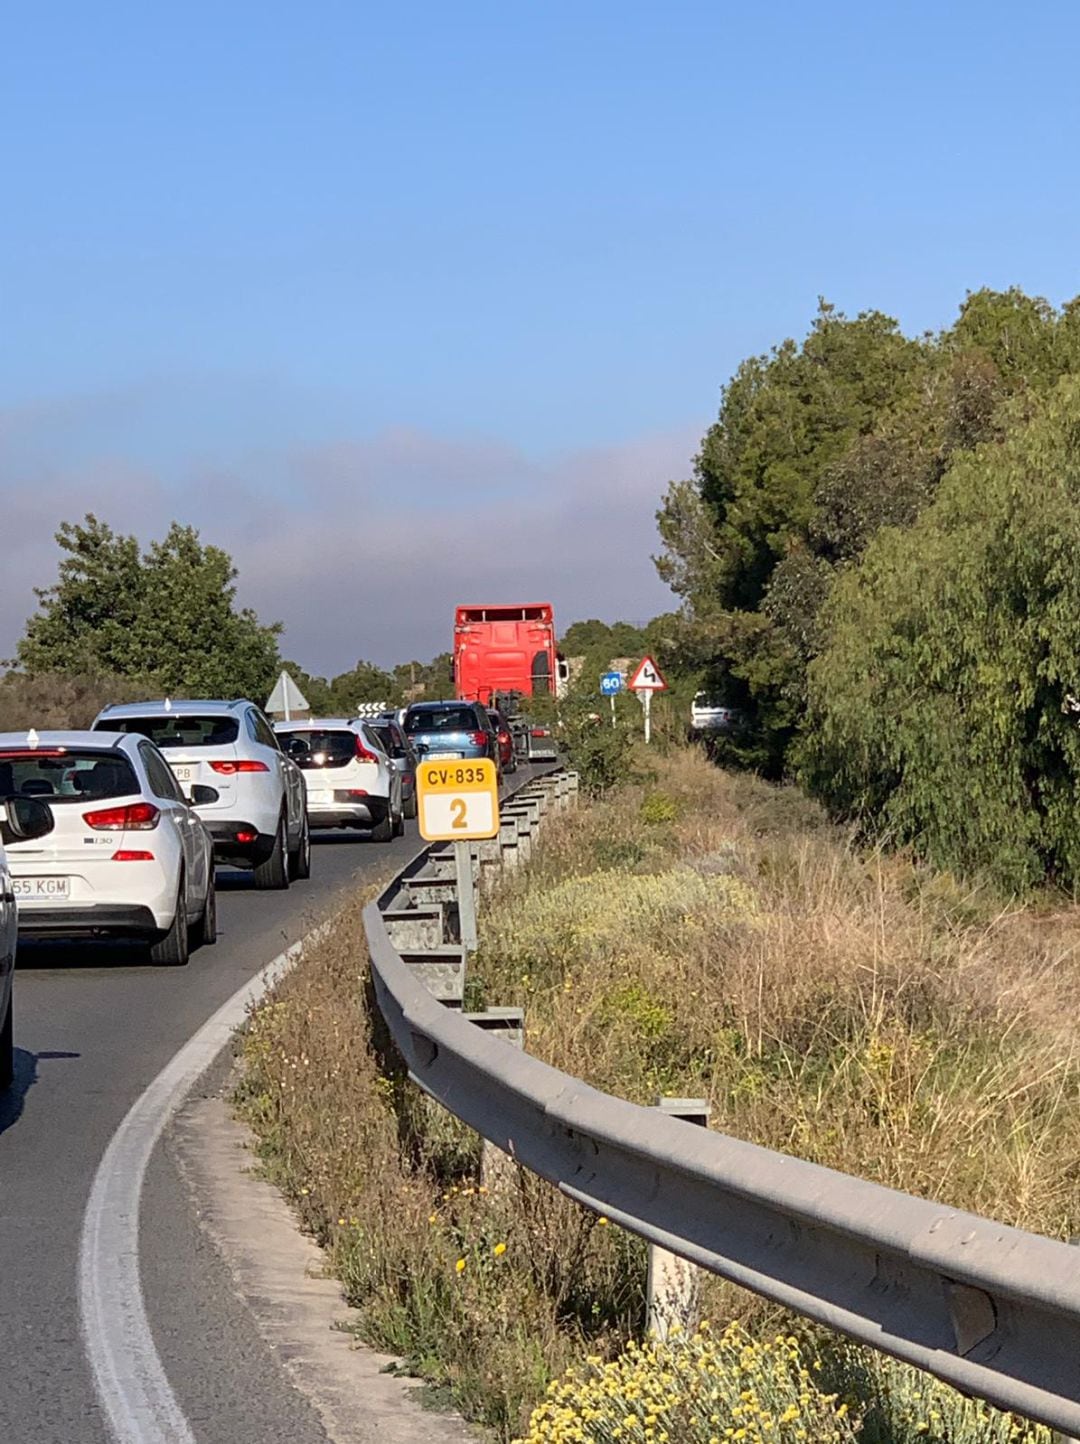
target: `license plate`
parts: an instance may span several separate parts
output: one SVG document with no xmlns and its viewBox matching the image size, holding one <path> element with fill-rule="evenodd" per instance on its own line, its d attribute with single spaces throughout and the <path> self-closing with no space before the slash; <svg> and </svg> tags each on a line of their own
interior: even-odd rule
<svg viewBox="0 0 1080 1444">
<path fill-rule="evenodd" d="M 463 754 L 456 752 L 433 751 L 425 754 L 425 760 L 446 760 L 450 759 L 457 760 L 461 759 Z"/>
<path fill-rule="evenodd" d="M 196 765 L 172 765 L 172 771 L 174 776 L 177 781 L 181 783 L 189 783 L 195 780 L 197 769 Z"/>
<path fill-rule="evenodd" d="M 13 878 L 13 890 L 15 898 L 38 899 L 66 899 L 70 897 L 70 877 L 41 877 L 37 878 Z"/>
<path fill-rule="evenodd" d="M 308 794 L 308 799 L 309 803 L 318 804 L 326 804 L 332 800 L 331 793 L 326 791 L 313 791 Z"/>
</svg>

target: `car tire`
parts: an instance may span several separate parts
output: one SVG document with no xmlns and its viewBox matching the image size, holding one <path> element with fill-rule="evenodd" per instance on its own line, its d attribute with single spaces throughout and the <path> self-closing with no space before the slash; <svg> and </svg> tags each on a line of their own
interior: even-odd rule
<svg viewBox="0 0 1080 1444">
<path fill-rule="evenodd" d="M 296 849 L 290 854 L 289 863 L 290 876 L 292 880 L 305 880 L 311 877 L 311 849 L 310 826 L 309 820 L 305 811 L 301 827 L 301 836 Z"/>
<path fill-rule="evenodd" d="M 150 962 L 159 966 L 183 966 L 188 963 L 190 954 L 190 935 L 187 914 L 187 893 L 186 878 L 182 875 L 178 891 L 176 908 L 172 924 L 164 934 L 149 945 Z"/>
<path fill-rule="evenodd" d="M 388 800 L 386 815 L 373 825 L 371 832 L 371 837 L 373 841 L 381 843 L 391 842 L 395 834 L 395 826 L 390 804 Z"/>
<path fill-rule="evenodd" d="M 8 1004 L 3 1022 L 0 1026 L 0 1092 L 6 1091 L 12 1084 L 14 1080 L 13 1008 L 13 992 L 9 997 Z"/>
<path fill-rule="evenodd" d="M 415 789 L 408 799 L 404 802 L 404 816 L 408 819 L 416 819 L 418 811 L 417 795 L 416 797 Z"/>
<path fill-rule="evenodd" d="M 393 836 L 396 838 L 404 835 L 405 831 L 405 821 L 404 804 L 402 803 L 401 810 L 393 817 Z"/>
<path fill-rule="evenodd" d="M 214 872 L 211 868 L 203 913 L 194 928 L 192 938 L 192 948 L 199 948 L 216 944 L 218 934 L 217 921 L 216 880 Z"/>
<path fill-rule="evenodd" d="M 255 887 L 261 890 L 283 890 L 288 888 L 290 883 L 286 837 L 286 822 L 283 814 L 279 820 L 278 828 L 271 853 L 262 861 L 255 864 L 253 868 L 253 876 Z"/>
</svg>

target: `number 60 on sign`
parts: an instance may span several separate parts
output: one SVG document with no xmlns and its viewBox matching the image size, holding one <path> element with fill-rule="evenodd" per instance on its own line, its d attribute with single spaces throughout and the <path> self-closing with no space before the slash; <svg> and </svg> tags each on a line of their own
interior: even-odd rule
<svg viewBox="0 0 1080 1444">
<path fill-rule="evenodd" d="M 417 770 L 418 825 L 421 836 L 427 841 L 459 841 L 480 840 L 495 837 L 499 830 L 498 779 L 494 763 L 488 759 L 422 762 Z"/>
</svg>

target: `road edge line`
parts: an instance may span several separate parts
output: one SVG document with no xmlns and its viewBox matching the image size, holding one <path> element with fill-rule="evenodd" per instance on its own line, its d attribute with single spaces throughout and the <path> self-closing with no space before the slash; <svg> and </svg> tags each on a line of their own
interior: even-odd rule
<svg viewBox="0 0 1080 1444">
<path fill-rule="evenodd" d="M 306 949 L 321 941 L 334 923 L 331 917 L 272 959 L 220 1006 L 180 1048 L 137 1099 L 111 1137 L 96 1170 L 83 1216 L 78 1257 L 78 1313 L 83 1349 L 106 1426 L 116 1444 L 196 1444 L 195 1437 L 168 1380 L 154 1341 L 141 1284 L 139 1223 L 144 1177 L 155 1147 L 165 1127 L 256 1005 L 299 960 Z"/>
</svg>

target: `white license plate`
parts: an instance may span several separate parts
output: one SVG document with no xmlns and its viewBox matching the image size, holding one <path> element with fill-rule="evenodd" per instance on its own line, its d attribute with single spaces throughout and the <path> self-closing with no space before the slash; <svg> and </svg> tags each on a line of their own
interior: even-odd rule
<svg viewBox="0 0 1080 1444">
<path fill-rule="evenodd" d="M 463 754 L 456 752 L 433 751 L 424 754 L 424 760 L 444 760 L 451 759 L 458 760 L 462 758 Z"/>
<path fill-rule="evenodd" d="M 309 803 L 319 805 L 328 803 L 332 801 L 332 794 L 327 791 L 313 791 L 308 793 L 308 799 Z"/>
<path fill-rule="evenodd" d="M 37 878 L 13 878 L 13 890 L 15 898 L 38 899 L 66 899 L 70 897 L 70 877 L 41 877 Z"/>
<path fill-rule="evenodd" d="M 171 769 L 176 780 L 181 783 L 189 783 L 195 780 L 197 769 L 196 765 L 173 765 Z"/>
</svg>

